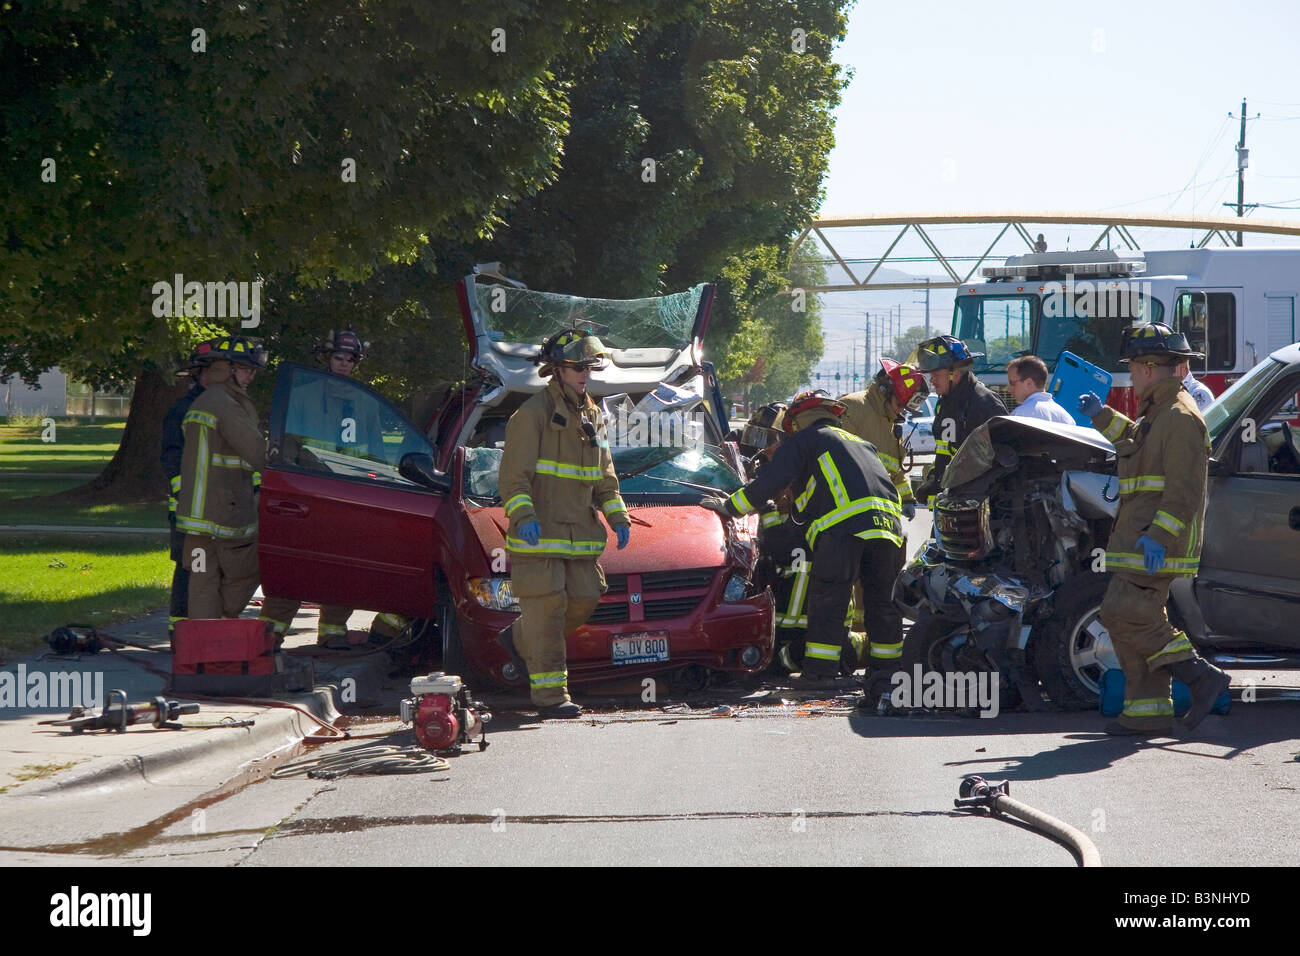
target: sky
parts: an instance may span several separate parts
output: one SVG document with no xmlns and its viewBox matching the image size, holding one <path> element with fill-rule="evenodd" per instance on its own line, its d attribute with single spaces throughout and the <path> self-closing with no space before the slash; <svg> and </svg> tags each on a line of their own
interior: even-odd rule
<svg viewBox="0 0 1300 956">
<path fill-rule="evenodd" d="M 848 33 L 834 59 L 855 71 L 838 112 L 821 215 L 935 211 L 1075 210 L 1164 214 L 1235 215 L 1220 203 L 1236 200 L 1236 153 L 1242 97 L 1248 99 L 1246 201 L 1290 205 L 1291 209 L 1258 209 L 1253 217 L 1300 222 L 1300 3 L 1293 0 L 1179 0 L 1098 0 L 1085 4 L 1058 2 L 920 0 L 898 3 L 861 0 L 851 11 Z M 934 227 L 941 249 L 978 255 L 996 233 L 996 227 Z M 832 233 L 841 254 L 873 258 L 882 253 L 898 229 Z M 863 301 L 838 293 L 823 298 L 828 314 L 828 354 L 850 344 L 833 326 L 861 311 Z M 1101 227 L 1041 227 L 1053 249 L 1091 245 Z M 919 293 L 875 294 L 869 303 L 901 305 L 907 325 L 923 314 Z M 1145 249 L 1187 245 L 1190 233 L 1138 229 L 1134 234 Z M 1300 239 L 1246 238 L 1247 243 L 1300 245 Z M 1007 236 L 997 251 L 1024 252 L 1023 242 Z M 938 265 L 898 265 L 919 274 L 939 274 Z M 919 244 L 905 241 L 894 254 L 903 257 L 921 252 Z"/>
</svg>

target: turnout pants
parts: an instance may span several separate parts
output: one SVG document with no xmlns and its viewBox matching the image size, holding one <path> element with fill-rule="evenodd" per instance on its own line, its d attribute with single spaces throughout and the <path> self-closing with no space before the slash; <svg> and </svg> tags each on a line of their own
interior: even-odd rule
<svg viewBox="0 0 1300 956">
<path fill-rule="evenodd" d="M 1143 730 L 1163 730 L 1172 728 L 1174 712 L 1171 694 L 1171 676 L 1166 666 L 1199 657 L 1186 636 L 1171 626 L 1166 613 L 1166 604 L 1173 579 L 1169 576 L 1146 576 L 1117 573 L 1111 579 L 1100 609 L 1100 620 L 1107 630 L 1125 676 L 1125 700 L 1118 721 L 1123 726 Z"/>
<path fill-rule="evenodd" d="M 903 549 L 883 539 L 864 540 L 853 536 L 834 537 L 823 535 L 813 556 L 808 601 L 808 627 L 804 660 L 804 672 L 815 676 L 832 675 L 842 670 L 850 675 L 857 666 L 858 653 L 850 639 L 846 618 L 855 580 L 860 576 L 864 584 L 864 617 L 871 644 L 870 669 L 882 669 L 897 663 L 902 651 L 902 618 L 892 601 L 893 583 L 903 563 Z"/>
<path fill-rule="evenodd" d="M 185 534 L 176 528 L 174 511 L 169 514 L 170 536 L 170 556 L 175 564 L 172 578 L 169 602 L 169 635 L 178 622 L 188 618 L 188 601 L 189 573 L 185 567 L 183 559 Z"/>
<path fill-rule="evenodd" d="M 282 598 L 268 596 L 264 599 L 262 611 L 258 618 L 269 623 L 276 634 L 282 637 L 286 634 L 301 606 L 301 602 Z M 353 612 L 351 608 L 321 605 L 318 623 L 318 643 L 323 643 L 334 637 L 346 637 L 348 620 Z"/>
<path fill-rule="evenodd" d="M 250 600 L 258 584 L 257 539 L 236 543 L 220 541 L 206 536 L 186 535 L 183 544 L 183 566 L 189 572 L 188 595 L 188 617 L 201 619 L 238 617 Z"/>
<path fill-rule="evenodd" d="M 514 623 L 512 632 L 516 649 L 528 668 L 531 698 L 534 706 L 545 707 L 570 701 L 567 685 L 566 636 L 586 622 L 594 610 L 606 588 L 603 573 L 594 559 L 535 558 L 512 555 L 512 590 L 520 605 L 521 613 Z"/>
</svg>

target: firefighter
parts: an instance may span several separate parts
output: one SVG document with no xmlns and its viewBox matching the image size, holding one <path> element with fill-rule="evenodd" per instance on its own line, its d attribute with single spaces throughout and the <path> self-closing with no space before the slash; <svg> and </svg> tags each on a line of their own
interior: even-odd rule
<svg viewBox="0 0 1300 956">
<path fill-rule="evenodd" d="M 918 410 L 930 392 L 924 376 L 916 369 L 886 358 L 880 360 L 881 368 L 867 390 L 846 395 L 839 398 L 847 407 L 841 422 L 844 428 L 872 444 L 900 494 L 903 518 L 910 520 L 915 516 L 916 506 L 910 480 L 903 465 L 905 454 L 902 439 L 904 412 Z M 853 608 L 853 628 L 860 631 L 865 626 L 863 582 L 855 584 Z"/>
<path fill-rule="evenodd" d="M 565 637 L 587 621 L 607 587 L 597 560 L 606 546 L 607 536 L 599 512 L 616 534 L 618 549 L 627 547 L 631 518 L 622 500 L 602 416 L 586 390 L 590 372 L 603 368 L 609 352 L 591 331 L 568 329 L 546 339 L 536 359 L 542 379 L 551 378 L 546 388 L 526 401 L 509 419 L 499 471 L 499 491 L 509 522 L 505 545 L 511 557 L 511 586 L 522 613 L 499 638 L 520 669 L 528 674 L 531 698 L 543 717 L 574 718 L 583 712 L 569 697 Z"/>
<path fill-rule="evenodd" d="M 787 486 L 761 508 L 758 538 L 759 557 L 755 567 L 754 582 L 757 587 L 771 587 L 775 604 L 776 643 L 772 666 L 774 671 L 788 673 L 800 669 L 795 662 L 802 657 L 807 621 L 805 606 L 808 590 L 809 564 L 806 559 L 807 545 L 803 538 L 803 528 L 788 519 L 794 500 Z M 784 402 L 773 402 L 762 407 L 753 414 L 740 435 L 740 448 L 750 459 L 754 474 L 761 474 L 784 437 L 782 426 L 787 407 Z"/>
<path fill-rule="evenodd" d="M 364 413 L 353 411 L 348 393 L 336 395 L 329 379 L 307 384 L 298 393 L 286 418 L 285 433 L 297 436 L 308 452 L 325 435 L 342 434 L 344 420 L 353 419 L 356 441 L 329 445 L 328 451 L 382 457 L 382 430 L 371 406 Z M 364 344 L 352 329 L 331 330 L 313 352 L 332 375 L 350 378 L 364 357 Z M 322 604 L 319 614 L 317 644 L 327 648 L 345 650 L 351 647 L 347 625 L 353 608 Z M 260 616 L 282 641 L 298 612 L 301 601 L 267 595 Z M 372 628 L 373 638 L 386 639 L 396 636 L 406 624 L 405 619 L 390 615 L 378 615 L 376 622 L 383 620 L 381 629 Z"/>
<path fill-rule="evenodd" d="M 917 491 L 917 496 L 931 508 L 949 461 L 972 431 L 992 417 L 1008 414 L 1001 399 L 970 372 L 976 358 L 983 353 L 972 353 L 962 341 L 950 335 L 941 335 L 920 343 L 906 364 L 929 374 L 931 386 L 939 396 L 934 425 L 936 448 L 934 465 Z"/>
<path fill-rule="evenodd" d="M 189 573 L 188 615 L 193 618 L 239 617 L 258 584 L 257 517 L 254 476 L 265 464 L 265 442 L 258 426 L 258 415 L 246 391 L 258 369 L 267 367 L 266 353 L 259 340 L 231 334 L 218 340 L 212 349 L 214 357 L 208 372 L 209 386 L 194 400 L 183 419 L 184 443 L 176 519 L 177 529 L 184 533 L 183 564 Z"/>
<path fill-rule="evenodd" d="M 1099 611 L 1126 677 L 1122 715 L 1104 728 L 1107 734 L 1160 735 L 1173 728 L 1172 676 L 1188 686 L 1192 702 L 1183 722 L 1190 730 L 1200 723 L 1229 684 L 1229 676 L 1199 656 L 1184 633 L 1171 627 L 1165 608 L 1171 585 L 1178 575 L 1195 576 L 1200 556 L 1210 444 L 1207 429 L 1194 401 L 1180 382 L 1175 369 L 1180 360 L 1202 357 L 1190 349 L 1185 336 L 1160 323 L 1127 330 L 1119 361 L 1129 363 L 1133 389 L 1140 403 L 1137 422 L 1104 405 L 1092 392 L 1080 397 L 1078 408 L 1116 446 L 1121 504 L 1104 560 L 1113 574 Z"/>
<path fill-rule="evenodd" d="M 191 355 L 184 373 L 189 376 L 191 383 L 185 394 L 174 403 L 165 415 L 163 426 L 163 442 L 160 462 L 169 482 L 168 513 L 170 532 L 170 556 L 175 564 L 170 591 L 168 634 L 172 636 L 176 624 L 187 617 L 189 574 L 182 561 L 184 534 L 176 528 L 177 496 L 179 492 L 182 457 L 184 442 L 183 420 L 193 402 L 209 384 L 209 369 L 214 356 L 213 348 L 219 340 L 212 339 L 199 343 Z"/>
<path fill-rule="evenodd" d="M 841 670 L 852 676 L 858 657 L 845 622 L 854 579 L 860 575 L 872 585 L 867 588 L 866 619 L 870 635 L 882 645 L 872 660 L 897 659 L 902 648 L 901 617 L 890 597 L 903 546 L 899 493 L 872 445 L 837 425 L 847 406 L 820 390 L 798 394 L 791 402 L 783 420 L 783 429 L 790 437 L 781 443 L 768 466 L 753 480 L 728 498 L 707 496 L 700 505 L 728 518 L 746 514 L 786 486 L 793 485 L 796 496 L 792 518 L 802 525 L 811 560 L 807 605 L 807 632 L 800 685 L 811 687 L 837 686 Z M 883 669 L 868 672 L 865 685 L 873 689 L 884 675 Z"/>
</svg>

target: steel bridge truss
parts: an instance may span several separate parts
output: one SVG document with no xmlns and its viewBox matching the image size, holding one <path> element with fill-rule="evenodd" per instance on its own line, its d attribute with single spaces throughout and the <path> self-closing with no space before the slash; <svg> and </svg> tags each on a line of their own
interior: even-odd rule
<svg viewBox="0 0 1300 956">
<path fill-rule="evenodd" d="M 816 219 L 801 231 L 792 248 L 792 261 L 809 237 L 814 235 L 830 255 L 825 264 L 837 263 L 849 280 L 801 287 L 810 292 L 956 288 L 971 281 L 980 281 L 979 269 L 1004 255 L 993 256 L 993 250 L 1011 230 L 1024 241 L 1027 252 L 1034 251 L 1035 241 L 1026 225 L 1074 225 L 1099 226 L 1101 231 L 1088 249 L 1096 250 L 1111 237 L 1130 250 L 1141 251 L 1132 228 L 1186 229 L 1202 234 L 1194 246 L 1202 249 L 1216 240 L 1234 247 L 1233 233 L 1300 236 L 1300 223 L 1228 217 L 1189 217 L 1161 215 L 1122 216 L 1071 212 L 893 214 L 849 217 L 843 216 Z M 908 232 L 913 232 L 948 276 L 938 281 L 872 282 L 874 278 Z M 879 259 L 851 259 L 841 255 L 827 234 L 846 228 L 901 226 Z M 943 253 L 925 226 L 968 225 L 1001 226 L 999 232 L 978 257 Z M 850 262 L 858 263 L 862 278 L 850 267 Z"/>
</svg>

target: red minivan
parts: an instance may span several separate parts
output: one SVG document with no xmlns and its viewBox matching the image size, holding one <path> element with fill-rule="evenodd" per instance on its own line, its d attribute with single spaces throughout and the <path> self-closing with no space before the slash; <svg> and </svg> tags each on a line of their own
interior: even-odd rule
<svg viewBox="0 0 1300 956">
<path fill-rule="evenodd" d="M 613 456 L 633 525 L 629 546 L 619 552 L 611 541 L 600 560 L 609 588 L 588 622 L 567 637 L 571 684 L 669 673 L 695 683 L 708 671 L 752 673 L 767 667 L 773 651 L 773 597 L 750 583 L 757 552 L 755 516 L 728 522 L 696 505 L 704 494 L 729 494 L 742 485 L 743 463 L 734 444 L 724 440 L 726 422 L 711 368 L 701 357 L 713 288 L 706 284 L 672 295 L 636 300 L 585 299 L 528 290 L 508 280 L 488 282 L 477 272 L 457 284 L 470 350 L 471 375 L 440 398 L 430 419 L 419 428 L 372 388 L 313 368 L 284 362 L 277 368 L 267 464 L 261 487 L 259 549 L 263 590 L 274 595 L 432 620 L 445 671 L 466 671 L 506 684 L 523 683 L 495 638 L 519 611 L 511 593 L 504 537 L 507 523 L 496 484 L 506 422 L 523 401 L 546 385 L 533 360 L 539 341 L 559 328 L 592 328 L 612 350 L 611 362 L 589 380 L 589 393 L 606 408 Z"/>
</svg>

